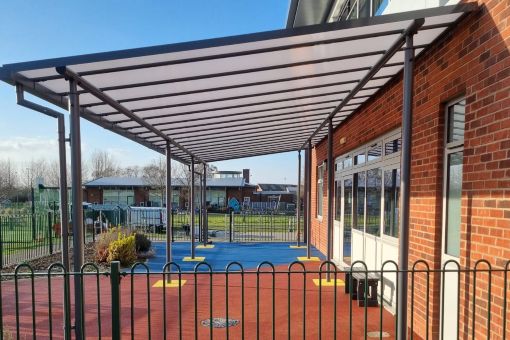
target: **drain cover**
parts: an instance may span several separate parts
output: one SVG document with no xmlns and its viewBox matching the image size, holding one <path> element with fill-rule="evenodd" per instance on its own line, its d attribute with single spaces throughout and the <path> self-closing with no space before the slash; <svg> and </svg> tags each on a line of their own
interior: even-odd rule
<svg viewBox="0 0 510 340">
<path fill-rule="evenodd" d="M 211 320 L 212 320 L 212 327 L 215 328 L 222 328 L 231 327 L 235 326 L 239 324 L 239 320 L 222 318 L 212 318 L 212 319 L 206 319 L 201 321 L 202 326 L 206 327 L 210 327 L 211 325 Z"/>
<path fill-rule="evenodd" d="M 374 331 L 373 332 L 369 332 L 367 333 L 367 337 L 372 338 L 381 338 L 379 337 L 385 338 L 390 337 L 389 333 L 388 332 L 384 332 Z"/>
</svg>

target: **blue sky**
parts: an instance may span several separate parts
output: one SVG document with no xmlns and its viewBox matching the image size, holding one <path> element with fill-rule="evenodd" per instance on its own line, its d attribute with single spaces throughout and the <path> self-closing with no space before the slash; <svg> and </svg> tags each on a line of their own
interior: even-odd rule
<svg viewBox="0 0 510 340">
<path fill-rule="evenodd" d="M 290 0 L 264 0 L 250 1 L 246 0 L 200 1 L 179 0 L 166 1 L 128 0 L 46 1 L 12 1 L 0 1 L 0 64 L 121 49 L 202 39 L 279 29 L 284 27 Z M 42 158 L 57 159 L 56 130 L 55 121 L 40 114 L 17 106 L 13 88 L 0 82 L 0 159 L 9 159 L 18 162 Z M 122 165 L 142 165 L 157 157 L 156 153 L 82 120 L 82 140 L 85 159 L 95 149 L 105 149 L 111 152 Z M 215 163 L 219 168 L 232 170 L 250 168 L 253 182 L 280 182 L 295 183 L 297 179 L 297 152 L 229 161 Z"/>
</svg>

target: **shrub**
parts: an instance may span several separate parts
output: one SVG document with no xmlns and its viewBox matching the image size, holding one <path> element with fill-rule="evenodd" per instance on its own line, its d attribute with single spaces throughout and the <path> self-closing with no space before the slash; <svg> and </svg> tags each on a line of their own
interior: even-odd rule
<svg viewBox="0 0 510 340">
<path fill-rule="evenodd" d="M 137 253 L 143 253 L 148 252 L 151 248 L 152 243 L 151 242 L 146 235 L 138 232 L 134 233 L 135 239 L 135 249 Z"/>
<path fill-rule="evenodd" d="M 136 261 L 137 257 L 135 247 L 135 235 L 130 235 L 132 236 L 122 237 L 115 241 L 111 242 L 108 248 L 108 253 L 107 262 L 120 261 L 122 266 L 130 266 Z"/>
<path fill-rule="evenodd" d="M 122 229 L 118 228 L 112 228 L 106 232 L 100 234 L 98 239 L 96 243 L 96 260 L 101 263 L 102 262 L 107 262 L 109 254 L 109 247 L 112 242 L 119 240 L 126 237 L 127 235 Z"/>
</svg>

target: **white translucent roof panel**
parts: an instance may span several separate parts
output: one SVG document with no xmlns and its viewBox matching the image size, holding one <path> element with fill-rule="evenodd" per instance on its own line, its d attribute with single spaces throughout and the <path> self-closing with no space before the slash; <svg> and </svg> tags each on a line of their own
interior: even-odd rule
<svg viewBox="0 0 510 340">
<path fill-rule="evenodd" d="M 77 80 L 83 117 L 97 124 L 163 153 L 167 141 L 174 145 L 175 159 L 188 163 L 193 156 L 198 163 L 296 150 L 300 149 L 310 140 L 314 145 L 327 135 L 325 128 L 330 117 L 335 128 L 356 111 L 403 68 L 404 35 L 413 27 L 419 28 L 414 37 L 415 53 L 420 54 L 464 15 L 477 7 L 472 3 L 328 24 L 214 39 L 5 65 L 0 69 L 0 79 L 12 84 L 22 84 L 25 90 L 65 109 L 70 85 L 65 77 Z"/>
</svg>

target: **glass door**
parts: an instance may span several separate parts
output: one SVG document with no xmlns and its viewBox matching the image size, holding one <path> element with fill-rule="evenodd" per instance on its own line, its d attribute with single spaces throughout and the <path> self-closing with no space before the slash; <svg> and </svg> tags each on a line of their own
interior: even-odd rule
<svg viewBox="0 0 510 340">
<path fill-rule="evenodd" d="M 342 188 L 343 216 L 342 220 L 343 232 L 343 262 L 349 265 L 351 264 L 352 238 L 352 229 L 353 193 L 353 182 L 352 175 L 344 177 L 342 181 Z"/>
</svg>

